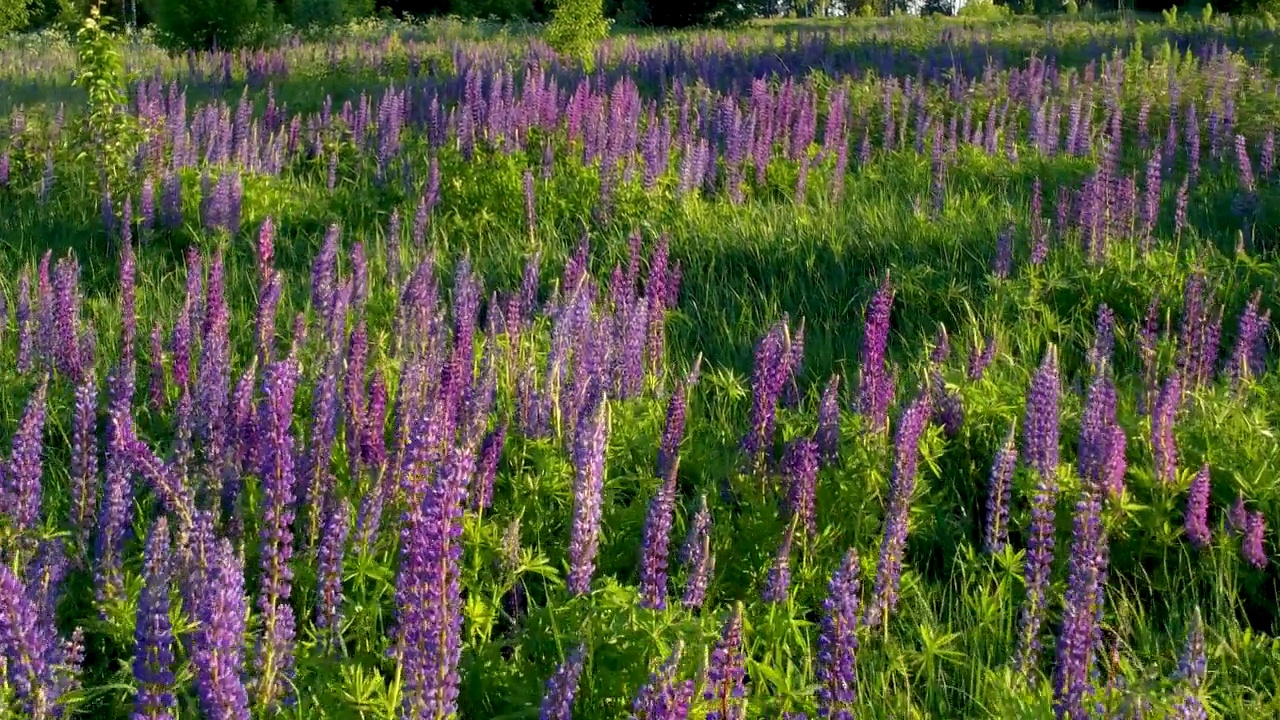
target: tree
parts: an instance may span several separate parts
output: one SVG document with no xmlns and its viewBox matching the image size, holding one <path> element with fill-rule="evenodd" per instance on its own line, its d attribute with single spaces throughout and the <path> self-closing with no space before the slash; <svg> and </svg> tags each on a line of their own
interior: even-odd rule
<svg viewBox="0 0 1280 720">
<path fill-rule="evenodd" d="M 29 0 L 0 0 L 0 35 L 2 35 L 25 28 L 29 19 L 28 8 Z"/>
<path fill-rule="evenodd" d="M 559 0 L 552 11 L 552 18 L 546 32 L 546 40 L 555 50 L 563 55 L 578 58 L 590 67 L 592 63 L 596 45 L 608 35 L 609 23 L 604 17 L 602 0 Z"/>
<path fill-rule="evenodd" d="M 258 0 L 154 0 L 152 14 L 155 20 L 160 42 L 171 49 L 208 49 L 215 48 L 228 49 L 240 46 L 250 41 L 260 19 Z"/>
</svg>

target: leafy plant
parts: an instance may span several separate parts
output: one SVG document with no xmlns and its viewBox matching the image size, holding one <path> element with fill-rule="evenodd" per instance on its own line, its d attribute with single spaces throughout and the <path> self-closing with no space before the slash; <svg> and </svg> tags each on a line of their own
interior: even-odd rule
<svg viewBox="0 0 1280 720">
<path fill-rule="evenodd" d="M 589 69 L 592 65 L 596 45 L 608 35 L 610 23 L 603 15 L 603 5 L 601 0 L 559 0 L 553 9 L 552 18 L 546 31 L 546 38 L 549 45 L 562 55 L 580 60 Z"/>
<path fill-rule="evenodd" d="M 156 22 L 157 38 L 163 46 L 173 50 L 200 49 L 231 49 L 249 43 L 254 37 L 261 19 L 258 0 L 153 0 L 152 11 Z"/>
<path fill-rule="evenodd" d="M 113 185 L 127 171 L 129 155 L 136 142 L 136 124 L 125 108 L 126 96 L 124 70 L 118 49 L 108 28 L 113 19 L 102 16 L 99 5 L 95 1 L 77 33 L 77 50 L 78 72 L 75 84 L 87 92 L 87 99 L 84 126 L 88 141 L 81 145 L 80 160 L 91 160 L 99 165 L 109 185 Z"/>
<path fill-rule="evenodd" d="M 0 0 L 0 36 L 23 28 L 27 25 L 29 17 L 29 0 Z"/>
</svg>

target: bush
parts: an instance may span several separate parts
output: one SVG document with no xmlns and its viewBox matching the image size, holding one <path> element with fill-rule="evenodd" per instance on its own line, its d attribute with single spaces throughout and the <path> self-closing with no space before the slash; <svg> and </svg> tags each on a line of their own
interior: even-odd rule
<svg viewBox="0 0 1280 720">
<path fill-rule="evenodd" d="M 28 22 L 28 0 L 0 0 L 0 36 L 14 31 L 24 29 Z"/>
<path fill-rule="evenodd" d="M 229 49 L 250 43 L 261 28 L 261 17 L 257 0 L 153 0 L 152 14 L 155 19 L 158 42 L 171 49 Z"/>
<path fill-rule="evenodd" d="M 295 27 L 302 28 L 318 26 L 323 27 L 335 26 L 343 23 L 347 18 L 345 0 L 291 0 L 289 7 L 289 20 Z"/>
<path fill-rule="evenodd" d="M 531 18 L 534 14 L 533 0 L 455 0 L 452 4 L 452 12 L 460 16 L 487 19 L 493 19 L 505 21 Z"/>
<path fill-rule="evenodd" d="M 957 16 L 963 18 L 985 20 L 1009 19 L 1013 14 L 1009 7 L 995 4 L 992 0 L 968 0 L 958 11 Z"/>
<path fill-rule="evenodd" d="M 609 22 L 604 18 L 602 0 L 559 0 L 553 11 L 551 20 L 546 33 L 547 42 L 558 52 L 566 56 L 578 58 L 590 67 L 592 63 L 596 44 L 608 36 Z"/>
</svg>

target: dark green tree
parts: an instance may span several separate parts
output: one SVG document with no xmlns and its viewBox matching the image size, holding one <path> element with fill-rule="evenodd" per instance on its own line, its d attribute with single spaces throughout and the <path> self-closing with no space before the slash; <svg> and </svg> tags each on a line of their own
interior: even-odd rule
<svg viewBox="0 0 1280 720">
<path fill-rule="evenodd" d="M 226 49 L 241 46 L 251 41 L 262 18 L 257 0 L 153 0 L 152 12 L 161 44 L 171 49 L 207 49 L 215 47 Z"/>
</svg>

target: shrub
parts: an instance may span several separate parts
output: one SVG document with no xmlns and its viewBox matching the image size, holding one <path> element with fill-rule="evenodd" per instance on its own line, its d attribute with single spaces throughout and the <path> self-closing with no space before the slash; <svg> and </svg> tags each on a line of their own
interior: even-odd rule
<svg viewBox="0 0 1280 720">
<path fill-rule="evenodd" d="M 990 0 L 968 0 L 959 10 L 957 16 L 969 19 L 992 20 L 1005 19 L 1012 17 L 1013 13 L 1008 7 L 996 4 Z"/>
<path fill-rule="evenodd" d="M 155 19 L 158 42 L 171 49 L 209 49 L 214 48 L 229 49 L 249 43 L 258 29 L 260 18 L 258 0 L 153 0 L 152 14 Z"/>
<path fill-rule="evenodd" d="M 28 0 L 0 0 L 0 35 L 25 28 L 29 19 L 28 8 Z"/>
<path fill-rule="evenodd" d="M 595 46 L 608 35 L 609 22 L 604 18 L 602 0 L 559 0 L 554 9 L 546 33 L 547 42 L 558 52 L 566 56 L 578 58 L 590 67 L 592 63 Z"/>
<path fill-rule="evenodd" d="M 451 7 L 453 12 L 459 16 L 501 20 L 505 21 L 531 18 L 534 14 L 533 0 L 454 0 Z"/>
</svg>

